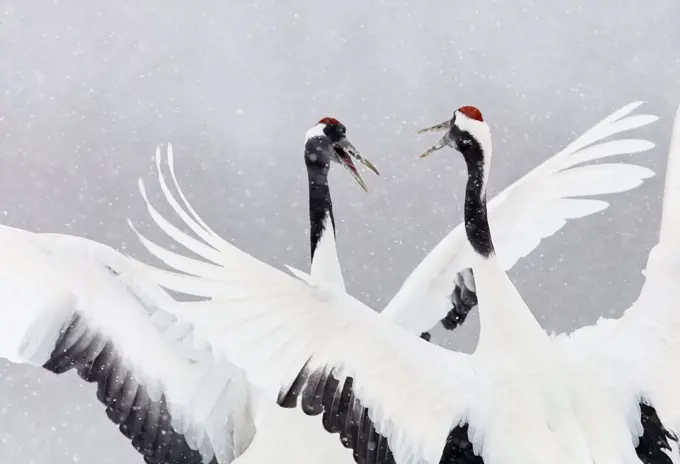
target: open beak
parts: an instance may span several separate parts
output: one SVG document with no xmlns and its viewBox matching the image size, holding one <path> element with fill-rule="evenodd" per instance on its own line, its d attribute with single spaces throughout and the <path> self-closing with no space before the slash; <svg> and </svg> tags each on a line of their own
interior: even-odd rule
<svg viewBox="0 0 680 464">
<path fill-rule="evenodd" d="M 447 132 L 443 137 L 426 151 L 420 155 L 420 159 L 426 157 L 448 145 L 450 141 L 449 133 L 448 132 L 451 127 L 451 120 L 447 120 L 447 121 L 418 131 L 417 134 L 421 134 L 429 132 L 434 132 L 439 131 L 446 130 Z"/>
<path fill-rule="evenodd" d="M 437 131 L 448 130 L 451 128 L 451 120 L 448 120 L 444 122 L 418 131 L 417 134 L 421 134 L 429 132 L 433 132 Z"/>
<path fill-rule="evenodd" d="M 378 171 L 373 164 L 358 151 L 347 138 L 343 138 L 333 145 L 335 150 L 339 157 L 343 166 L 347 169 L 358 184 L 367 192 L 368 192 L 367 186 L 358 171 L 352 159 L 355 158 L 376 174 L 379 175 Z"/>
</svg>

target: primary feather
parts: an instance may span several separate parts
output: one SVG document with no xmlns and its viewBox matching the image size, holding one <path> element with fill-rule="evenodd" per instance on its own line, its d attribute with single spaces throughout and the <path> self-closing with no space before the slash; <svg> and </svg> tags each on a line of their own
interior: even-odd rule
<svg viewBox="0 0 680 464">
<path fill-rule="evenodd" d="M 303 409 L 309 414 L 323 413 L 322 425 L 329 432 L 339 432 L 345 445 L 353 448 L 356 462 L 439 462 L 442 455 L 473 461 L 482 458 L 488 462 L 590 462 L 585 439 L 594 437 L 605 443 L 596 450 L 602 462 L 638 462 L 634 446 L 641 442 L 639 404 L 635 393 L 613 398 L 603 396 L 609 416 L 600 419 L 603 428 L 611 432 L 606 436 L 582 428 L 584 404 L 569 396 L 579 389 L 564 380 L 577 379 L 586 372 L 565 360 L 570 356 L 537 330 L 537 339 L 548 343 L 538 349 L 525 339 L 520 357 L 508 357 L 509 365 L 481 351 L 472 357 L 440 350 L 412 336 L 420 329 L 392 324 L 334 286 L 292 268 L 295 278 L 273 268 L 255 279 L 248 279 L 249 271 L 263 264 L 248 255 L 236 253 L 234 247 L 226 242 L 212 243 L 212 249 L 202 249 L 199 241 L 185 233 L 180 242 L 205 260 L 198 266 L 190 260 L 173 260 L 159 246 L 149 246 L 151 252 L 179 272 L 146 267 L 150 277 L 166 288 L 204 297 L 209 301 L 184 303 L 172 308 L 176 315 L 193 326 L 196 338 L 210 344 L 212 350 L 239 365 L 269 394 L 279 393 L 279 403 L 292 408 L 299 397 Z M 568 182 L 556 182 L 555 199 L 566 206 L 562 218 L 578 217 L 599 210 L 603 203 L 587 199 L 572 200 Z M 183 233 L 166 221 L 157 221 L 158 226 L 172 237 Z M 651 173 L 642 167 L 619 173 L 634 173 L 638 183 Z M 541 179 L 533 172 L 513 188 L 519 192 L 533 184 L 525 179 Z M 202 221 L 186 221 L 197 236 L 204 236 Z M 435 272 L 448 273 L 449 263 L 433 259 Z M 600 167 L 593 169 L 591 179 L 603 180 Z M 574 370 L 559 374 L 553 361 Z M 614 192 L 625 184 L 612 181 L 609 188 Z M 515 377 L 520 367 L 527 369 L 525 377 Z M 538 236 L 556 228 L 553 222 Z M 145 198 L 154 218 L 159 215 Z M 506 337 L 512 338 L 512 325 L 508 326 Z M 555 167 L 545 171 L 560 174 Z M 505 321 L 519 324 L 519 318 Z M 600 131 L 611 135 L 612 128 Z"/>
<path fill-rule="evenodd" d="M 569 220 L 588 216 L 606 209 L 609 204 L 603 200 L 582 197 L 622 192 L 635 188 L 655 174 L 649 169 L 629 163 L 602 163 L 584 166 L 579 164 L 619 155 L 644 152 L 655 146 L 652 142 L 639 139 L 604 140 L 608 137 L 650 124 L 659 118 L 652 115 L 630 115 L 642 102 L 634 102 L 623 107 L 601 121 L 557 154 L 547 160 L 493 198 L 489 203 L 489 221 L 493 231 L 499 259 L 505 270 L 511 269 L 517 261 L 532 252 L 542 240 L 558 232 Z M 474 258 L 472 249 L 466 239 L 462 222 L 450 232 L 423 260 L 410 274 L 381 313 L 415 333 L 427 332 L 452 310 L 452 300 L 460 322 L 476 304 L 474 285 L 463 285 L 462 272 L 469 273 L 470 261 Z M 458 309 L 454 296 L 462 292 L 468 293 L 467 299 L 458 301 Z M 474 281 L 468 277 L 467 282 Z"/>
<path fill-rule="evenodd" d="M 478 421 L 469 421 L 473 392 L 483 391 L 467 356 L 443 351 L 409 335 L 428 324 L 397 319 L 408 331 L 386 322 L 363 305 L 319 277 L 291 269 L 299 280 L 260 262 L 219 237 L 196 213 L 178 187 L 180 202 L 173 197 L 159 166 L 159 181 L 165 197 L 195 238 L 171 224 L 149 204 L 141 184 L 153 221 L 174 240 L 203 259 L 188 258 L 142 238 L 145 247 L 181 274 L 158 270 L 120 255 L 107 247 L 78 237 L 32 233 L 7 227 L 0 228 L 0 244 L 4 260 L 0 265 L 0 294 L 6 303 L 0 326 L 0 355 L 13 361 L 38 365 L 58 374 L 74 368 L 83 379 L 97 383 L 98 396 L 109 416 L 149 463 L 215 463 L 271 461 L 284 456 L 296 462 L 346 462 L 352 457 L 333 446 L 332 436 L 322 432 L 318 419 L 275 407 L 275 401 L 293 401 L 301 395 L 304 410 L 312 415 L 324 409 L 323 427 L 340 433 L 356 459 L 371 462 L 437 462 L 444 447 L 471 445 L 466 458 L 501 456 L 509 444 L 502 435 L 478 426 L 489 408 L 475 409 Z M 524 256 L 544 237 L 558 230 L 566 219 L 588 215 L 607 206 L 600 200 L 574 199 L 573 179 L 558 176 L 568 165 L 558 163 L 530 184 L 531 173 L 497 198 L 523 198 L 511 189 L 521 190 L 522 181 L 535 187 L 545 175 L 555 181 L 549 209 L 562 212 L 546 223 L 538 237 L 522 241 L 515 255 Z M 650 172 L 629 164 L 582 171 L 587 181 L 575 185 L 594 194 L 621 191 L 638 185 Z M 471 273 L 431 254 L 423 264 L 435 261 L 433 283 L 441 277 L 450 295 L 452 283 L 475 291 Z M 623 110 L 583 143 L 651 122 L 655 117 L 626 117 Z M 581 152 L 581 161 L 649 148 L 643 140 L 609 143 L 597 157 L 589 147 Z M 210 299 L 199 303 L 177 303 L 157 287 L 158 282 L 168 288 Z M 517 442 L 512 456 L 520 460 L 539 455 L 525 442 Z M 412 299 L 432 290 L 428 280 L 409 287 Z M 486 392 L 490 404 L 506 388 L 499 384 L 497 390 Z M 507 417 L 518 417 L 517 405 L 507 410 Z M 172 156 L 167 158 L 176 188 Z M 526 399 L 532 395 L 529 390 L 516 397 Z M 407 313 L 415 308 L 404 298 Z"/>
<path fill-rule="evenodd" d="M 203 350 L 208 345 L 194 344 L 191 327 L 164 310 L 175 303 L 165 292 L 135 272 L 136 266 L 127 258 L 105 246 L 82 238 L 49 234 L 36 234 L 3 226 L 0 230 L 0 293 L 4 308 L 0 328 L 0 355 L 14 362 L 39 366 L 58 374 L 74 369 L 84 380 L 97 384 L 97 397 L 106 407 L 107 414 L 149 463 L 229 463 L 246 448 L 252 437 L 252 419 L 250 413 L 250 391 L 245 387 L 245 373 L 227 362 L 217 362 Z"/>
</svg>

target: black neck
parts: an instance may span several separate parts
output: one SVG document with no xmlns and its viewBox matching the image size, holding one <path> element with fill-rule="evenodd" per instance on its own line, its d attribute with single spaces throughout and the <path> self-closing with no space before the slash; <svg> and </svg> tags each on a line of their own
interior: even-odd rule
<svg viewBox="0 0 680 464">
<path fill-rule="evenodd" d="M 310 236 L 311 256 L 312 261 L 318 244 L 325 230 L 325 225 L 324 221 L 327 215 L 330 217 L 333 228 L 333 232 L 335 235 L 335 225 L 332 207 L 330 192 L 328 184 L 328 167 L 322 168 L 315 165 L 308 165 L 309 195 Z"/>
<path fill-rule="evenodd" d="M 488 220 L 485 188 L 484 181 L 484 167 L 482 161 L 466 161 L 468 172 L 468 181 L 466 187 L 466 193 L 464 209 L 465 228 L 468 239 L 475 252 L 485 258 L 491 257 L 495 252 L 490 232 Z"/>
</svg>

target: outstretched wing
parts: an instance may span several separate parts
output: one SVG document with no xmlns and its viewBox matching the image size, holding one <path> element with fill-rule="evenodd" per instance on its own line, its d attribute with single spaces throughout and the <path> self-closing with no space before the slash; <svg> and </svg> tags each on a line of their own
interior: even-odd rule
<svg viewBox="0 0 680 464">
<path fill-rule="evenodd" d="M 553 235 L 565 225 L 567 220 L 584 217 L 606 209 L 608 205 L 606 201 L 581 197 L 622 192 L 635 188 L 654 174 L 650 169 L 627 163 L 602 163 L 579 166 L 583 163 L 623 154 L 643 152 L 653 147 L 654 143 L 639 139 L 605 140 L 614 135 L 647 125 L 659 119 L 652 115 L 630 115 L 642 102 L 636 102 L 625 106 L 607 117 L 561 151 L 534 169 L 495 197 L 489 204 L 489 218 L 499 259 L 506 270 L 511 269 L 517 261 L 535 249 L 542 239 Z M 469 267 L 473 254 L 465 235 L 463 224 L 458 224 L 425 258 L 409 275 L 397 293 L 381 313 L 416 334 L 428 331 L 441 320 L 445 328 L 453 329 L 463 322 L 468 313 L 477 303 L 473 274 Z"/>
<path fill-rule="evenodd" d="M 656 446 L 669 452 L 674 445 L 677 461 L 677 440 L 680 435 L 680 330 L 680 310 L 677 290 L 680 277 L 680 161 L 680 106 L 676 115 L 668 158 L 659 241 L 650 252 L 645 272 L 645 282 L 637 301 L 618 319 L 602 319 L 594 326 L 585 327 L 558 339 L 574 367 L 584 373 L 586 377 L 599 376 L 605 397 L 617 397 L 622 405 L 620 409 L 635 410 L 638 422 L 641 413 L 635 409 L 638 401 L 657 414 L 661 422 L 655 429 L 651 438 Z M 665 457 L 661 462 L 672 462 Z"/>
<path fill-rule="evenodd" d="M 150 252 L 177 272 L 145 266 L 145 272 L 157 283 L 171 290 L 207 299 L 203 301 L 182 303 L 172 309 L 177 316 L 193 325 L 195 338 L 208 342 L 217 357 L 223 356 L 246 371 L 249 378 L 264 391 L 265 400 L 277 401 L 285 407 L 299 406 L 309 415 L 323 414 L 322 423 L 327 432 L 339 433 L 345 446 L 353 449 L 357 462 L 438 462 L 452 428 L 464 419 L 469 396 L 475 389 L 468 357 L 432 346 L 382 318 L 372 310 L 335 287 L 291 268 L 297 278 L 264 264 L 237 249 L 210 230 L 186 201 L 176 183 L 186 210 L 175 200 L 159 172 L 162 188 L 168 202 L 193 235 L 185 233 L 162 216 L 150 203 L 141 184 L 141 189 L 153 221 L 171 238 L 199 257 L 195 259 L 164 248 L 140 235 L 142 242 Z M 319 446 L 315 437 L 309 436 L 307 447 Z"/>
<path fill-rule="evenodd" d="M 189 325 L 162 310 L 175 303 L 161 288 L 144 281 L 125 257 L 103 245 L 76 237 L 55 235 L 41 235 L 7 227 L 0 227 L 0 299 L 3 303 L 0 313 L 0 355 L 11 361 L 39 366 L 58 374 L 74 369 L 82 379 L 97 384 L 97 398 L 105 405 L 108 417 L 150 464 L 225 464 L 233 461 L 250 443 L 254 432 L 249 403 L 249 388 L 243 371 L 227 363 L 216 363 L 193 342 Z"/>
</svg>

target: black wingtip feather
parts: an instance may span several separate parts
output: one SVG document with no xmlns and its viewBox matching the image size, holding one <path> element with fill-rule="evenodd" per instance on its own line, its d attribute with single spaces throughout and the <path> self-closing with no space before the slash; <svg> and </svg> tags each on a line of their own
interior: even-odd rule
<svg viewBox="0 0 680 464">
<path fill-rule="evenodd" d="M 672 451 L 670 442 L 678 443 L 678 438 L 665 428 L 659 417 L 655 408 L 643 402 L 640 403 L 641 419 L 643 433 L 636 448 L 636 452 L 641 462 L 645 464 L 672 464 L 673 461 L 667 453 Z"/>
<path fill-rule="evenodd" d="M 337 379 L 335 370 L 326 366 L 321 368 L 311 369 L 307 362 L 289 389 L 281 391 L 278 400 L 279 405 L 286 407 L 296 403 L 296 397 L 303 394 L 302 403 L 307 405 L 304 411 L 309 415 L 316 415 L 323 411 L 323 426 L 329 433 L 338 433 L 341 443 L 346 447 L 352 449 L 355 462 L 362 464 L 394 464 L 395 460 L 386 437 L 377 431 L 368 411 L 361 403 L 361 399 L 354 394 L 354 378 L 346 377 L 343 382 Z M 483 464 L 482 458 L 474 453 L 473 448 L 468 439 L 468 424 L 462 424 L 449 431 L 449 436 L 442 452 L 440 464 Z"/>
<path fill-rule="evenodd" d="M 303 395 L 302 401 L 305 413 L 309 415 L 317 415 L 323 412 L 323 426 L 329 433 L 338 433 L 341 443 L 347 448 L 352 448 L 355 462 L 363 464 L 394 464 L 394 459 L 385 439 L 377 432 L 371 420 L 367 409 L 362 406 L 359 398 L 354 395 L 353 388 L 353 380 L 350 376 L 341 382 L 333 375 L 334 369 L 323 368 L 311 370 L 307 362 L 289 389 L 280 392 L 278 404 L 283 407 L 295 407 L 297 396 Z"/>
<path fill-rule="evenodd" d="M 49 359 L 42 366 L 53 373 L 60 374 L 74 368 L 80 377 L 85 381 L 97 384 L 97 397 L 106 407 L 106 413 L 110 420 L 119 426 L 120 432 L 131 441 L 132 445 L 143 457 L 147 464 L 216 464 L 215 457 L 209 463 L 205 463 L 199 452 L 190 448 L 182 435 L 177 433 L 172 426 L 164 394 L 158 401 L 151 402 L 144 386 L 138 382 L 124 364 L 124 360 L 119 357 L 112 343 L 105 341 L 97 331 L 90 330 L 80 316 L 74 315 L 68 325 L 62 330 Z"/>
</svg>

